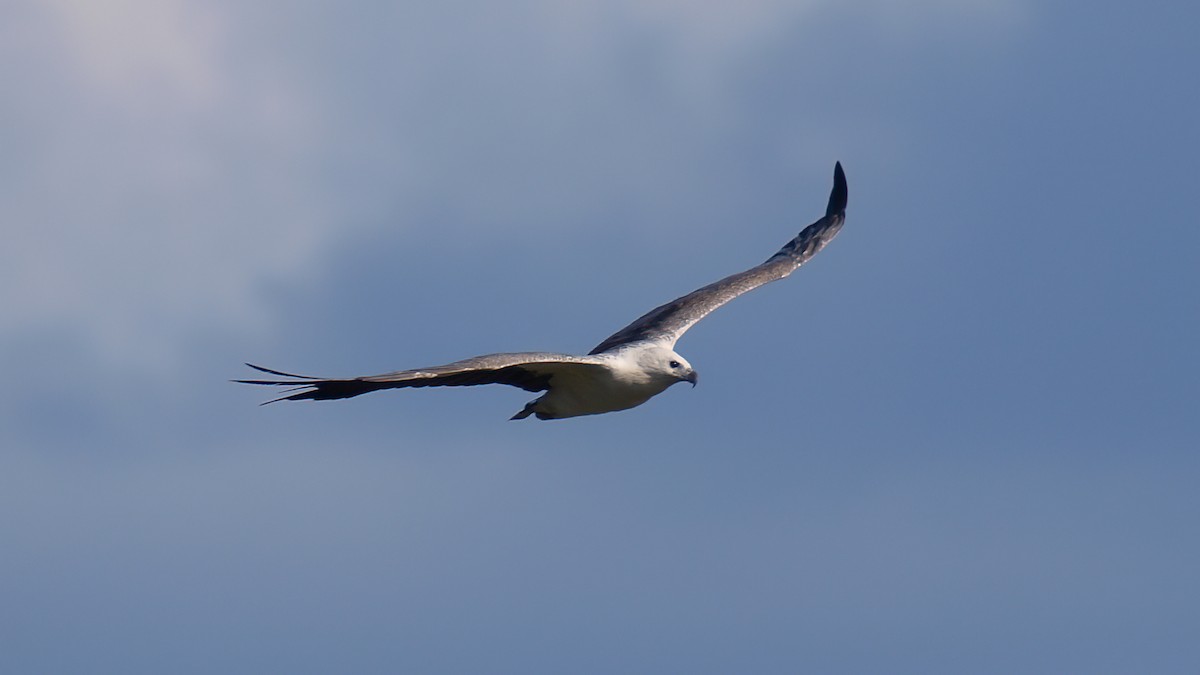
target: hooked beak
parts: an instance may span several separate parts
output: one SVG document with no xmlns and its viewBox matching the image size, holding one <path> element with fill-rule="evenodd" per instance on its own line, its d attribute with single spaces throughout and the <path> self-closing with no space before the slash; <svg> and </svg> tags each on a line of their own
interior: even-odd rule
<svg viewBox="0 0 1200 675">
<path fill-rule="evenodd" d="M 692 370 L 684 379 L 692 384 L 693 388 L 698 384 L 698 373 Z"/>
</svg>

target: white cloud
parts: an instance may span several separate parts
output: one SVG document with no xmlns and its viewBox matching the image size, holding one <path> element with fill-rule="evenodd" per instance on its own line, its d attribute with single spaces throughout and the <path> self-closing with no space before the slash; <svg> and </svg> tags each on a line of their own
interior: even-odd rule
<svg viewBox="0 0 1200 675">
<path fill-rule="evenodd" d="M 151 94 L 181 97 L 193 103 L 210 101 L 219 95 L 217 89 L 222 85 L 217 56 L 220 46 L 221 18 L 212 5 L 184 0 L 109 0 L 101 4 L 84 0 L 46 0 L 45 7 L 54 24 L 50 28 L 63 39 L 55 45 L 64 49 L 88 83 L 106 90 L 108 95 L 120 93 L 127 102 L 138 101 Z"/>
<path fill-rule="evenodd" d="M 144 363 L 154 368 L 178 368 L 180 336 L 192 329 L 235 320 L 253 324 L 261 309 L 256 302 L 255 281 L 286 272 L 312 257 L 321 236 L 321 201 L 304 161 L 321 141 L 314 106 L 285 72 L 258 72 L 237 62 L 225 27 L 230 19 L 203 3 L 177 1 L 94 3 L 58 0 L 27 14 L 21 29 L 38 37 L 19 44 L 21 63 L 34 66 L 12 76 L 16 147 L 5 159 L 17 180 L 2 187 L 7 244 L 0 252 L 0 298 L 9 316 L 5 331 L 35 333 L 46 328 L 79 330 L 96 348 L 96 357 L 117 364 Z"/>
</svg>

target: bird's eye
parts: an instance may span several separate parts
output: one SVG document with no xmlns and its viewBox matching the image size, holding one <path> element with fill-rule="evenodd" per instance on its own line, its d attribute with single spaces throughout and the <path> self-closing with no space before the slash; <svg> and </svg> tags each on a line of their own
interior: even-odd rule
<svg viewBox="0 0 1200 675">
<path fill-rule="evenodd" d="M 672 368 L 678 368 L 682 365 L 677 361 L 673 360 L 669 362 L 669 366 Z"/>
</svg>

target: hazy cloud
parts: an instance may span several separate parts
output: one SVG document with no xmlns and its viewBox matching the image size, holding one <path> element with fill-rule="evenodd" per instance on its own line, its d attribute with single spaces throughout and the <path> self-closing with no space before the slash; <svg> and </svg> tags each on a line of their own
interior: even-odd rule
<svg viewBox="0 0 1200 675">
<path fill-rule="evenodd" d="M 181 336 L 201 327 L 238 322 L 244 331 L 271 319 L 262 297 L 263 282 L 311 269 L 330 241 L 383 219 L 401 223 L 423 208 L 450 208 L 464 223 L 515 220 L 534 230 L 621 195 L 652 199 L 696 178 L 678 175 L 677 159 L 691 155 L 697 172 L 706 162 L 700 139 L 719 137 L 739 113 L 730 88 L 734 67 L 745 54 L 778 39 L 827 39 L 805 28 L 806 17 L 833 10 L 831 3 L 764 0 L 733 5 L 684 6 L 681 2 L 468 3 L 385 6 L 365 3 L 337 18 L 284 4 L 255 8 L 189 1 L 93 3 L 59 0 L 24 7 L 6 32 L 13 41 L 5 51 L 24 67 L 9 67 L 7 100 L 17 111 L 8 171 L 16 175 L 3 189 L 9 244 L 0 255 L 9 334 L 69 329 L 88 336 L 99 359 L 177 369 Z M 924 16 L 953 14 L 965 22 L 985 22 L 1007 3 L 975 2 L 967 12 L 955 3 L 924 2 L 905 10 Z M 337 22 L 389 47 L 380 52 L 386 63 L 371 61 Z M 305 38 L 304 44 L 278 39 L 276 23 Z M 879 9 L 867 2 L 835 11 L 870 13 Z"/>
</svg>

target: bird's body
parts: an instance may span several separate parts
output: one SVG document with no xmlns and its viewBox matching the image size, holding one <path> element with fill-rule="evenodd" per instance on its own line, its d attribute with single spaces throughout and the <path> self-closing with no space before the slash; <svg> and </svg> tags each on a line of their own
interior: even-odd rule
<svg viewBox="0 0 1200 675">
<path fill-rule="evenodd" d="M 544 395 L 532 401 L 512 419 L 522 419 L 533 413 L 540 419 L 555 419 L 625 410 L 640 405 L 679 381 L 689 381 L 695 384 L 698 377 L 689 364 L 671 350 L 654 343 L 643 342 L 588 357 L 591 361 L 564 365 L 560 373 L 553 377 L 554 385 Z M 679 364 L 672 369 L 671 363 Z"/>
<path fill-rule="evenodd" d="M 528 404 L 511 419 L 523 419 L 532 415 L 540 419 L 558 419 L 617 411 L 636 407 L 681 380 L 696 384 L 698 375 L 688 362 L 673 350 L 676 342 L 684 332 L 715 309 L 746 292 L 769 282 L 784 278 L 818 252 L 840 231 L 845 219 L 847 188 L 841 165 L 835 165 L 834 184 L 825 216 L 805 229 L 764 263 L 716 282 L 648 312 L 598 345 L 587 356 L 541 352 L 505 353 L 480 356 L 440 366 L 348 379 L 317 378 L 286 373 L 248 364 L 254 369 L 288 379 L 258 380 L 237 380 L 242 383 L 296 387 L 300 390 L 275 400 L 322 400 L 347 398 L 382 389 L 437 386 L 467 386 L 485 384 L 504 384 L 546 393 Z"/>
</svg>

